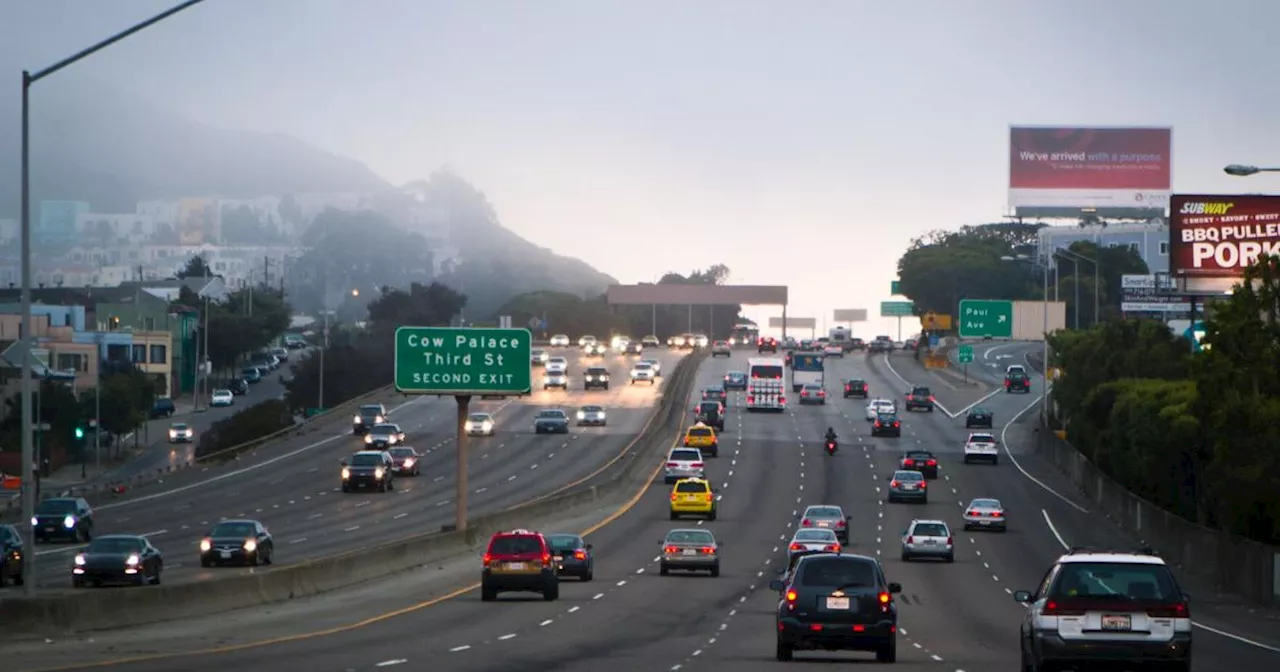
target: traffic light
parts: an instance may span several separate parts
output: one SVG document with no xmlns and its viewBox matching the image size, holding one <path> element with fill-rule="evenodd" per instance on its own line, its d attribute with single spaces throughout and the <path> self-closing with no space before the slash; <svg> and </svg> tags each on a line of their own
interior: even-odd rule
<svg viewBox="0 0 1280 672">
<path fill-rule="evenodd" d="M 76 426 L 74 430 L 74 436 L 76 440 L 83 440 L 85 436 L 86 432 L 84 426 Z"/>
</svg>

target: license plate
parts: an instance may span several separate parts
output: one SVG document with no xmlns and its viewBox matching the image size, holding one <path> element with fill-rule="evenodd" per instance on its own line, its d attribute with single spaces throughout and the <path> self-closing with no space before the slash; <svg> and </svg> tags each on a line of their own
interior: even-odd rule
<svg viewBox="0 0 1280 672">
<path fill-rule="evenodd" d="M 978 522 L 983 525 L 990 525 L 992 521 L 988 520 L 983 520 Z"/>
<path fill-rule="evenodd" d="M 1101 620 L 1101 625 L 1103 630 L 1112 631 L 1131 631 L 1131 617 L 1127 615 L 1104 615 Z"/>
<path fill-rule="evenodd" d="M 47 532 L 53 532 L 55 528 L 51 526 L 46 526 L 42 529 Z"/>
<path fill-rule="evenodd" d="M 825 528 L 826 528 L 830 527 L 830 523 L 826 522 L 818 522 L 818 527 Z"/>
<path fill-rule="evenodd" d="M 936 545 L 936 540 L 930 539 L 926 539 L 922 541 L 924 545 Z"/>
<path fill-rule="evenodd" d="M 222 551 L 221 550 L 220 555 L 222 559 L 228 559 L 232 556 L 230 551 Z"/>
<path fill-rule="evenodd" d="M 515 562 L 506 564 L 509 570 L 524 570 L 526 566 L 524 562 Z"/>
<path fill-rule="evenodd" d="M 907 491 L 913 491 L 917 489 L 917 486 L 913 485 L 906 485 L 902 488 Z"/>
<path fill-rule="evenodd" d="M 553 557 L 554 561 L 559 562 L 563 561 L 563 556 L 558 555 Z"/>
<path fill-rule="evenodd" d="M 683 555 L 689 556 L 693 556 L 697 553 L 696 549 L 684 549 L 683 551 Z"/>
<path fill-rule="evenodd" d="M 846 597 L 826 597 L 826 608 L 829 610 L 850 610 L 850 598 Z"/>
</svg>

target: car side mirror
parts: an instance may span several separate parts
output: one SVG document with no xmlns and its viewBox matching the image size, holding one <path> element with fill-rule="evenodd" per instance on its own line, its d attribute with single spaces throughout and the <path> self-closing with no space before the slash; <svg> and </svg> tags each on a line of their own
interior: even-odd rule
<svg viewBox="0 0 1280 672">
<path fill-rule="evenodd" d="M 781 580 L 772 580 L 769 584 L 769 589 L 779 592 L 785 590 L 785 583 Z"/>
<path fill-rule="evenodd" d="M 902 592 L 902 587 L 900 583 L 892 582 L 888 584 L 888 592 L 892 594 L 898 594 Z"/>
<path fill-rule="evenodd" d="M 1029 591 L 1022 590 L 1013 592 L 1013 598 L 1016 602 L 1024 604 L 1031 604 L 1033 601 L 1033 597 Z"/>
<path fill-rule="evenodd" d="M 593 550 L 593 544 L 588 543 L 588 544 L 585 545 L 585 549 L 588 550 Z"/>
</svg>

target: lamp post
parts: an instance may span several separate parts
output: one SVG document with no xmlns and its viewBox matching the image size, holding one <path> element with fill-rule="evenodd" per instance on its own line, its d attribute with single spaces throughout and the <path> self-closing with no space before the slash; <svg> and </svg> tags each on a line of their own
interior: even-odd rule
<svg viewBox="0 0 1280 672">
<path fill-rule="evenodd" d="M 1049 386 L 1048 372 L 1049 368 L 1049 354 L 1048 331 L 1049 326 L 1048 313 L 1049 274 L 1050 264 L 1047 258 L 1038 259 L 1022 254 L 1014 256 L 1002 256 L 1000 260 L 1008 262 L 1028 262 L 1043 268 L 1043 287 L 1042 294 L 1043 342 L 1042 381 L 1041 410 L 1042 423 L 1047 429 L 1048 425 L 1048 408 Z"/>
<path fill-rule="evenodd" d="M 1268 172 L 1280 172 L 1280 167 L 1260 167 L 1252 165 L 1236 164 L 1231 164 L 1224 167 L 1224 172 L 1230 175 L 1240 177 L 1252 176 L 1259 173 Z"/>
<path fill-rule="evenodd" d="M 35 485 L 27 481 L 34 468 L 34 456 L 32 416 L 31 335 L 32 320 L 31 299 L 32 274 L 31 261 L 30 177 L 29 142 L 30 114 L 29 105 L 30 89 L 33 84 L 105 48 L 203 1 L 187 0 L 180 4 L 65 58 L 44 69 L 34 73 L 24 70 L 21 75 L 20 170 L 21 210 L 20 236 L 21 254 L 21 324 L 20 337 L 25 343 L 21 372 L 21 442 L 23 469 L 22 504 L 23 520 L 29 520 L 35 509 Z M 24 595 L 35 595 L 36 553 L 31 553 L 24 559 Z M 25 534 L 25 548 L 35 549 L 34 530 L 28 527 Z"/>
<path fill-rule="evenodd" d="M 1061 255 L 1072 261 L 1076 268 L 1074 285 L 1076 294 L 1075 302 L 1076 306 L 1075 314 L 1076 320 L 1075 328 L 1079 330 L 1078 265 L 1081 261 L 1092 264 L 1094 271 L 1094 306 L 1093 323 L 1096 324 L 1099 320 L 1100 303 L 1099 284 L 1099 264 L 1097 260 L 1076 252 L 1064 248 L 1053 251 L 1055 255 Z"/>
</svg>

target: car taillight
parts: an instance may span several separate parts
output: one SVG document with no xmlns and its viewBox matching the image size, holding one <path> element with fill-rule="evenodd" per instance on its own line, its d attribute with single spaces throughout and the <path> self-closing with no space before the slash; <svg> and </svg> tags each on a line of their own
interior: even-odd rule
<svg viewBox="0 0 1280 672">
<path fill-rule="evenodd" d="M 842 528 L 846 527 L 846 521 L 844 520 L 840 520 L 836 522 L 835 526 L 838 528 Z"/>
<path fill-rule="evenodd" d="M 543 565 L 547 565 L 551 563 L 551 559 L 552 557 L 550 553 L 544 552 L 541 559 Z"/>
<path fill-rule="evenodd" d="M 908 401 L 913 401 L 914 399 L 914 395 L 908 395 L 907 398 Z"/>
<path fill-rule="evenodd" d="M 702 553 L 710 555 L 715 553 L 714 547 L 708 546 L 701 549 Z"/>
<path fill-rule="evenodd" d="M 709 492 L 706 492 L 705 495 L 706 501 L 710 502 L 713 501 L 713 493 Z"/>
<path fill-rule="evenodd" d="M 863 391 L 867 391 L 868 389 L 868 385 L 864 384 L 862 387 Z"/>
<path fill-rule="evenodd" d="M 948 545 L 953 545 L 953 537 L 948 535 L 946 543 Z"/>
<path fill-rule="evenodd" d="M 1065 608 L 1057 602 L 1050 600 L 1045 605 L 1041 615 L 1068 616 L 1082 616 L 1086 613 L 1084 609 L 1072 608 Z"/>
<path fill-rule="evenodd" d="M 1148 615 L 1153 618 L 1189 618 L 1189 608 L 1185 603 L 1180 602 L 1169 605 L 1150 607 L 1146 610 Z"/>
<path fill-rule="evenodd" d="M 489 553 L 485 553 L 482 557 L 482 562 L 483 566 L 489 566 L 493 559 Z"/>
<path fill-rule="evenodd" d="M 1002 517 L 1002 513 L 998 511 L 996 511 L 989 514 L 993 517 Z"/>
<path fill-rule="evenodd" d="M 672 492 L 670 496 L 671 501 L 673 502 L 677 501 L 678 496 L 676 492 Z"/>
<path fill-rule="evenodd" d="M 877 420 L 874 424 L 875 427 L 880 427 L 881 425 L 882 424 L 878 421 Z"/>
<path fill-rule="evenodd" d="M 880 604 L 888 604 L 892 601 L 892 597 L 890 593 L 886 592 L 881 592 L 878 597 Z"/>
<path fill-rule="evenodd" d="M 910 544 L 914 543 L 914 537 L 909 535 L 906 540 L 906 544 Z"/>
<path fill-rule="evenodd" d="M 900 484 L 898 481 L 894 480 L 895 481 L 891 481 L 890 485 L 895 488 L 899 486 Z"/>
<path fill-rule="evenodd" d="M 927 466 L 936 466 L 938 462 L 934 459 L 930 459 L 926 462 Z"/>
<path fill-rule="evenodd" d="M 829 552 L 838 553 L 840 552 L 840 546 L 837 544 L 832 544 L 825 547 L 825 551 Z"/>
<path fill-rule="evenodd" d="M 894 427 L 896 428 L 900 426 L 900 423 L 896 421 L 894 423 Z"/>
<path fill-rule="evenodd" d="M 927 487 L 927 481 L 922 480 L 919 484 L 919 486 L 923 489 Z"/>
<path fill-rule="evenodd" d="M 825 391 L 819 391 L 818 395 L 822 397 L 825 397 Z"/>
<path fill-rule="evenodd" d="M 802 525 L 803 527 L 807 527 L 811 526 L 811 521 L 806 518 L 802 520 Z"/>
<path fill-rule="evenodd" d="M 586 560 L 586 554 L 585 550 L 575 550 L 574 555 L 575 559 L 580 560 Z"/>
<path fill-rule="evenodd" d="M 792 543 L 788 549 L 794 551 L 802 550 L 805 548 L 803 544 L 797 543 Z"/>
<path fill-rule="evenodd" d="M 914 464 L 914 460 L 908 458 L 903 461 L 904 466 L 913 466 Z"/>
<path fill-rule="evenodd" d="M 669 554 L 674 554 L 678 553 L 679 549 L 674 546 L 666 546 L 664 549 L 664 553 Z"/>
<path fill-rule="evenodd" d="M 752 395 L 748 395 L 747 398 L 747 403 L 749 404 L 754 402 L 754 396 Z"/>
<path fill-rule="evenodd" d="M 798 594 L 793 590 L 788 590 L 786 593 L 786 598 L 788 602 L 794 602 L 798 599 Z"/>
<path fill-rule="evenodd" d="M 1005 382 L 1005 387 L 1007 388 L 1011 385 L 1011 381 L 1007 380 Z"/>
<path fill-rule="evenodd" d="M 932 402 L 936 401 L 935 400 L 934 396 L 932 395 L 929 396 L 929 401 Z"/>
<path fill-rule="evenodd" d="M 668 462 L 666 465 L 667 468 L 676 468 L 680 465 L 679 464 L 674 462 Z"/>
</svg>

